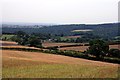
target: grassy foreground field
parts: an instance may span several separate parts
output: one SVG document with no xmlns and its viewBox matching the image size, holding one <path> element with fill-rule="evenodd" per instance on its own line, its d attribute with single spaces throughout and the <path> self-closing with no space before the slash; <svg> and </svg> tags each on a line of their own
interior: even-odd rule
<svg viewBox="0 0 120 80">
<path fill-rule="evenodd" d="M 106 63 L 104 62 L 94 61 L 83 59 L 69 57 L 65 56 L 49 54 L 34 52 L 15 51 L 9 50 L 2 50 L 3 66 L 3 70 L 2 68 L 3 73 L 2 74 L 3 78 L 117 78 L 118 76 L 118 64 Z"/>
</svg>

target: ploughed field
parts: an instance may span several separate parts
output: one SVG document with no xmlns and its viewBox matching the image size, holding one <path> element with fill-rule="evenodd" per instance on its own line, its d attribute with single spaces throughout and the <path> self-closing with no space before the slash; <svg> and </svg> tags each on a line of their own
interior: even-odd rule
<svg viewBox="0 0 120 80">
<path fill-rule="evenodd" d="M 69 57 L 60 55 L 56 55 L 44 53 L 38 52 L 26 52 L 22 51 L 6 50 L 2 50 L 2 63 L 3 61 L 2 67 L 3 65 L 2 74 L 3 78 L 117 78 L 118 76 L 118 64 L 107 63 L 105 62 L 93 61 L 84 59 Z"/>
</svg>

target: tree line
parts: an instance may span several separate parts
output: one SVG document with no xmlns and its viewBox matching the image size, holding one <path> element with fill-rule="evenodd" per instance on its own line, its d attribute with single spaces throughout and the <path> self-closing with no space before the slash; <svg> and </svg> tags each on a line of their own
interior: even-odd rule
<svg viewBox="0 0 120 80">
<path fill-rule="evenodd" d="M 34 34 L 26 34 L 26 33 L 22 31 L 19 31 L 14 34 L 16 35 L 12 37 L 12 41 L 14 41 L 18 43 L 19 45 L 23 45 L 32 47 L 36 47 L 41 48 L 42 46 L 42 39 L 40 38 L 44 38 Z"/>
<path fill-rule="evenodd" d="M 113 57 L 120 58 L 120 50 L 118 49 L 109 49 L 109 43 L 106 41 L 99 39 L 92 39 L 94 40 L 90 40 L 89 43 L 89 47 L 84 53 L 84 54 L 89 55 L 95 56 L 96 58 L 101 59 L 105 57 Z M 14 37 L 12 37 L 12 40 L 15 41 L 20 45 L 32 46 L 33 47 L 43 48 L 42 43 L 43 40 L 46 40 L 51 38 L 51 35 L 49 34 L 45 35 L 47 34 L 34 34 L 36 33 L 30 34 L 26 34 L 26 33 L 22 31 L 17 31 L 19 32 L 16 32 Z M 57 50 L 58 47 L 51 47 L 50 50 Z"/>
</svg>

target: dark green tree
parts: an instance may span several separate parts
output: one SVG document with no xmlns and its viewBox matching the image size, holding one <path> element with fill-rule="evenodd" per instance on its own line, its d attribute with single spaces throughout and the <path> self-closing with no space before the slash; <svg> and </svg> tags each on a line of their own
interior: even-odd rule
<svg viewBox="0 0 120 80">
<path fill-rule="evenodd" d="M 35 36 L 30 36 L 32 37 L 29 37 L 28 41 L 28 45 L 32 47 L 36 47 L 41 48 L 42 47 L 42 43 L 40 38 Z"/>
<path fill-rule="evenodd" d="M 42 46 L 41 38 L 37 35 L 35 34 L 29 34 L 29 35 L 24 32 L 20 31 L 19 31 L 15 33 L 17 34 L 11 39 L 15 41 L 20 45 L 25 45 L 34 47 L 38 47 L 41 48 Z"/>
<path fill-rule="evenodd" d="M 27 34 L 26 33 L 22 31 L 19 31 L 15 33 L 18 37 L 23 37 Z"/>
<path fill-rule="evenodd" d="M 109 50 L 109 54 L 111 57 L 115 57 L 120 58 L 120 50 L 118 49 L 111 49 Z"/>
<path fill-rule="evenodd" d="M 26 45 L 27 44 L 29 35 L 22 31 L 19 31 L 15 33 L 17 35 L 12 38 L 17 42 L 18 42 L 18 44 L 22 45 Z"/>
<path fill-rule="evenodd" d="M 101 40 L 93 40 L 89 42 L 90 47 L 88 48 L 87 53 L 93 55 L 97 57 L 95 58 L 103 58 L 109 51 L 109 46 L 105 41 Z"/>
</svg>

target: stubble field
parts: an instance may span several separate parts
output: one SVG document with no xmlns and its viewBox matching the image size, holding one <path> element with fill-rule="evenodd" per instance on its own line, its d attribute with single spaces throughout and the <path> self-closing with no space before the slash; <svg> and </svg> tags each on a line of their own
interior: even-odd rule
<svg viewBox="0 0 120 80">
<path fill-rule="evenodd" d="M 117 70 L 118 72 L 118 64 L 107 63 L 103 62 L 87 60 L 83 59 L 69 57 L 65 56 L 49 54 L 33 52 L 16 51 L 8 50 L 2 50 L 2 54 L 3 70 L 2 68 L 3 73 L 2 74 L 3 78 L 117 78 L 118 75 Z"/>
</svg>

